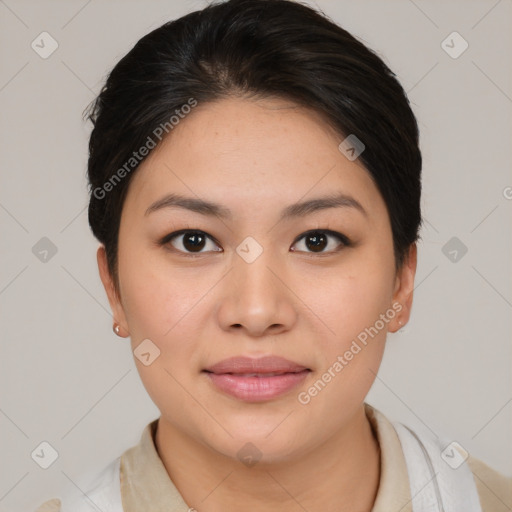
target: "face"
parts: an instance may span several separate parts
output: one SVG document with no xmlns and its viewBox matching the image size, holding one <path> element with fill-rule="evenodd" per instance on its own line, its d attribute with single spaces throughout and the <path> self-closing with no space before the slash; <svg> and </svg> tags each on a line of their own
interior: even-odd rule
<svg viewBox="0 0 512 512">
<path fill-rule="evenodd" d="M 249 441 L 261 451 L 263 460 L 274 461 L 301 456 L 347 428 L 360 410 L 381 363 L 387 333 L 398 330 L 398 320 L 408 322 L 416 263 L 415 246 L 411 247 L 409 261 L 395 274 L 392 233 L 386 206 L 369 174 L 358 160 L 351 161 L 337 148 L 344 138 L 332 131 L 318 115 L 282 100 L 229 99 L 197 106 L 141 164 L 131 182 L 122 212 L 118 247 L 119 296 L 115 295 L 103 248 L 98 251 L 99 269 L 116 319 L 125 335 L 129 335 L 142 382 L 161 413 L 160 426 L 232 458 Z M 271 361 L 265 368 L 230 365 L 212 372 L 213 365 L 235 356 L 254 359 L 277 355 L 295 364 L 294 368 Z"/>
</svg>

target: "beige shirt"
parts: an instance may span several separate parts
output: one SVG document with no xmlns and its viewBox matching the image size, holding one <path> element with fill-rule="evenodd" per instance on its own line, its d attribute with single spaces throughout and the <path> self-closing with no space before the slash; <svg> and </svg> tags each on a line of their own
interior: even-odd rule
<svg viewBox="0 0 512 512">
<path fill-rule="evenodd" d="M 145 427 L 139 443 L 122 454 L 120 466 L 120 481 L 122 504 L 125 512 L 188 512 L 189 508 L 170 478 L 157 452 L 154 441 L 158 418 Z M 372 512 L 412 512 L 410 488 L 406 464 L 399 439 L 391 422 L 380 411 L 365 403 L 365 411 L 379 442 L 381 453 L 381 469 L 379 486 Z M 506 477 L 495 471 L 481 461 L 470 456 L 467 462 L 473 474 L 483 511 L 488 512 L 512 512 L 512 478 Z M 59 512 L 61 503 L 57 498 L 43 503 L 35 512 Z"/>
</svg>

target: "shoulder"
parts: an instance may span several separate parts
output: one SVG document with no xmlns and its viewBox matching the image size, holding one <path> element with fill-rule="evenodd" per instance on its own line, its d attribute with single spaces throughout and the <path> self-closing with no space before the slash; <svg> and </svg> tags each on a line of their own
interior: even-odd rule
<svg viewBox="0 0 512 512">
<path fill-rule="evenodd" d="M 36 512 L 61 512 L 61 503 L 60 499 L 56 498 L 49 500 L 40 505 L 35 511 Z"/>
<path fill-rule="evenodd" d="M 512 509 L 512 477 L 508 477 L 493 469 L 482 461 L 473 457 L 470 455 L 466 461 L 473 475 L 479 496 L 483 512 L 510 512 Z"/>
<path fill-rule="evenodd" d="M 118 457 L 101 470 L 89 483 L 82 487 L 85 491 L 79 495 L 67 496 L 60 498 L 53 498 L 43 503 L 37 508 L 35 512 L 97 512 L 99 508 L 103 512 L 123 512 L 121 501 L 120 484 L 120 457 Z"/>
</svg>

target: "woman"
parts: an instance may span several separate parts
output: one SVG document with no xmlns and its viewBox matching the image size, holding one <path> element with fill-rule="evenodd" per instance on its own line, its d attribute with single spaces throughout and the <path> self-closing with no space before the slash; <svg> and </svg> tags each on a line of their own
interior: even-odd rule
<svg viewBox="0 0 512 512">
<path fill-rule="evenodd" d="M 88 171 L 90 187 L 89 222 L 101 245 L 97 254 L 100 275 L 113 312 L 115 334 L 130 339 L 141 380 L 162 415 L 145 427 L 140 443 L 109 464 L 76 501 L 52 500 L 39 510 L 84 511 L 297 511 L 489 511 L 510 510 L 510 481 L 446 440 L 394 423 L 364 401 L 381 363 L 387 334 L 406 324 L 411 312 L 421 216 L 421 157 L 417 124 L 401 85 L 379 57 L 347 32 L 307 6 L 286 0 L 230 0 L 184 16 L 147 34 L 114 68 L 89 114 L 93 124 Z"/>
</svg>

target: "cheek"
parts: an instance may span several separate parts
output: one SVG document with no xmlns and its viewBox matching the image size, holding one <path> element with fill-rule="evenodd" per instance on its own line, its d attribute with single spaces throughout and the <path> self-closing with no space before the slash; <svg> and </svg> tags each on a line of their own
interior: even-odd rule
<svg viewBox="0 0 512 512">
<path fill-rule="evenodd" d="M 321 363 L 318 365 L 316 379 L 306 391 L 303 400 L 315 399 L 315 406 L 321 411 L 331 409 L 333 404 L 341 404 L 348 410 L 356 406 L 364 399 L 372 385 L 381 363 L 385 345 L 388 323 L 394 316 L 395 312 L 390 306 L 390 292 L 388 275 L 384 273 L 378 277 L 371 273 L 357 273 L 359 274 L 332 279 L 324 288 L 324 294 L 316 296 L 319 317 L 335 334 L 324 328 L 325 336 L 319 336 L 314 340 Z M 332 416 L 332 421 L 339 420 L 344 413 L 342 409 Z"/>
<path fill-rule="evenodd" d="M 177 269 L 165 264 L 165 258 L 157 257 L 150 251 L 139 251 L 135 248 L 130 253 L 130 257 L 120 258 L 119 265 L 119 273 L 122 286 L 123 305 L 131 336 L 136 339 L 151 338 L 162 340 L 172 337 L 174 332 L 179 329 L 180 325 L 188 322 L 188 315 L 203 293 L 202 279 L 191 269 Z"/>
<path fill-rule="evenodd" d="M 392 293 L 390 274 L 386 265 L 380 261 L 380 265 L 347 265 L 330 271 L 323 276 L 317 274 L 314 279 L 302 279 L 298 294 L 314 314 L 311 318 L 316 318 L 315 322 L 323 326 L 322 331 L 325 335 L 320 338 L 325 341 L 325 347 L 329 353 L 333 350 L 341 350 L 362 332 L 376 323 L 382 313 L 386 312 L 390 305 Z"/>
<path fill-rule="evenodd" d="M 160 353 L 155 363 L 171 372 L 181 380 L 200 368 L 207 356 L 206 352 L 213 348 L 208 344 L 199 349 L 211 320 L 216 304 L 213 292 L 221 276 L 217 273 L 205 270 L 201 271 L 191 266 L 187 268 L 173 268 L 163 259 L 146 254 L 140 261 L 135 256 L 127 260 L 123 269 L 120 260 L 120 278 L 122 282 L 123 303 L 131 339 L 133 351 L 144 339 L 150 339 L 159 349 Z M 142 379 L 153 378 L 145 371 L 146 367 L 136 360 Z"/>
<path fill-rule="evenodd" d="M 190 287 L 190 280 L 173 274 L 172 278 L 147 260 L 131 271 L 125 267 L 123 276 L 120 264 L 120 276 L 123 281 L 123 300 L 135 363 L 144 387 L 155 404 L 163 411 L 171 404 L 177 411 L 190 406 L 180 383 L 184 383 L 199 368 L 197 344 L 201 337 L 199 332 L 200 322 L 197 316 L 201 308 L 200 297 L 206 293 L 197 281 Z M 147 366 L 136 356 L 147 339 L 151 340 L 149 353 L 159 354 Z"/>
</svg>

